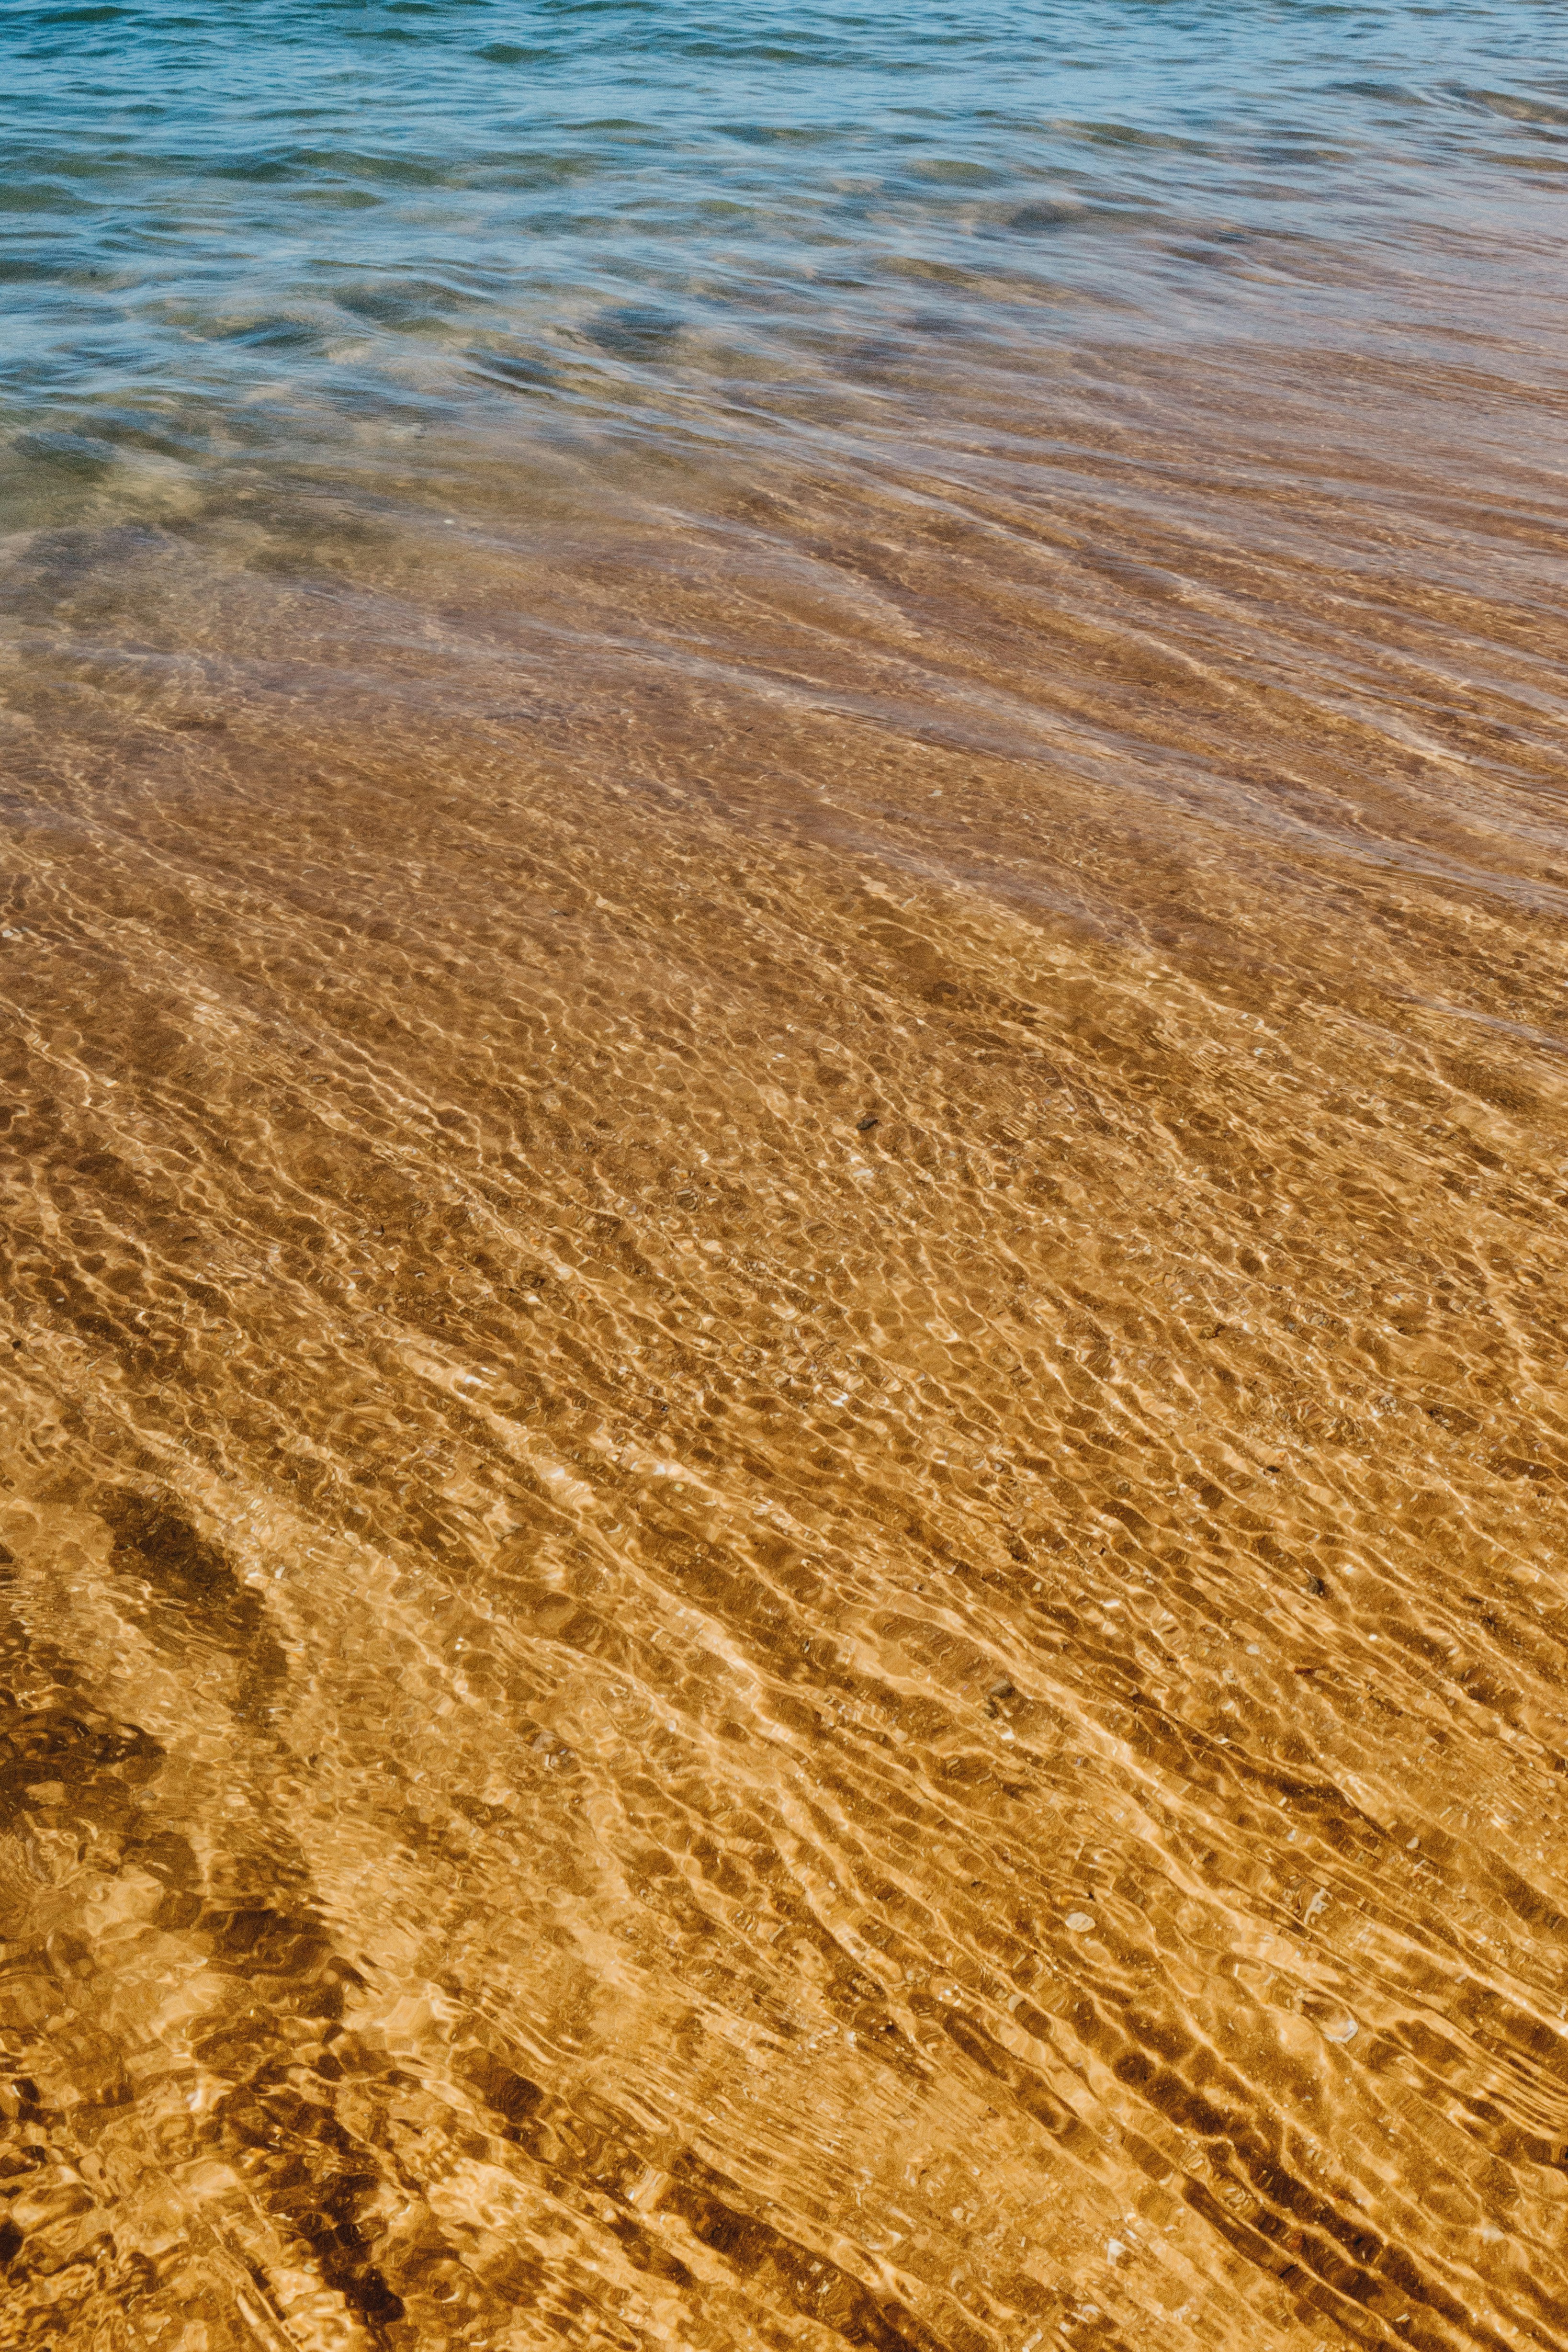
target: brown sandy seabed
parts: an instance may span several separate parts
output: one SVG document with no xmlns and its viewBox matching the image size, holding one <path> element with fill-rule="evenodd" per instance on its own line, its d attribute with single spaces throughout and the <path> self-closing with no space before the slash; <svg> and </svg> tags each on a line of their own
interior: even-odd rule
<svg viewBox="0 0 1568 2352">
<path fill-rule="evenodd" d="M 362 495 L 270 509 L 266 480 L 182 524 L 82 520 L 16 544 L 5 743 L 3 1842 L 0 1845 L 0 2343 L 32 2347 L 685 2347 L 904 2352 L 1561 2345 L 1568 2335 L 1564 1766 L 1563 997 L 1560 404 L 1469 372 L 1317 383 L 1304 357 L 1173 365 L 1124 356 L 1034 426 L 998 415 L 932 454 L 811 462 L 540 458 L 531 488 L 475 451 L 457 526 L 374 525 Z"/>
</svg>

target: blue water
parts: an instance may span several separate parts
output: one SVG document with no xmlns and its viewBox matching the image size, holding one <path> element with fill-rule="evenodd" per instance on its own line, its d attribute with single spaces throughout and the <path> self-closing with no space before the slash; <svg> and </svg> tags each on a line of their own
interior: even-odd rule
<svg viewBox="0 0 1568 2352">
<path fill-rule="evenodd" d="M 120 477 L 131 500 L 267 450 L 344 466 L 366 428 L 489 425 L 524 436 L 628 434 L 660 440 L 821 427 L 916 434 L 988 399 L 1028 399 L 1033 363 L 1089 344 L 1402 341 L 1407 352 L 1497 341 L 1552 370 L 1568 169 L 1568 16 L 1531 0 L 1438 5 L 1111 0 L 1027 6 L 894 5 L 873 10 L 648 0 L 250 0 L 244 5 L 8 6 L 0 21 L 1 487 L 14 520 L 101 509 Z"/>
</svg>

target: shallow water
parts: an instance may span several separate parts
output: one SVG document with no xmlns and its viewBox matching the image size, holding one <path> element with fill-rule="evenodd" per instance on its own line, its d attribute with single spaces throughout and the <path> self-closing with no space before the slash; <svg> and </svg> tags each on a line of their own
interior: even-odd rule
<svg viewBox="0 0 1568 2352">
<path fill-rule="evenodd" d="M 161 2352 L 542 2346 L 988 2352 L 1561 2346 L 1568 2333 L 1564 1244 L 1564 198 L 1568 36 L 1547 6 L 1060 5 L 820 10 L 198 0 L 182 9 L 12 6 L 0 21 L 4 844 L 0 887 L 0 2345 Z"/>
</svg>

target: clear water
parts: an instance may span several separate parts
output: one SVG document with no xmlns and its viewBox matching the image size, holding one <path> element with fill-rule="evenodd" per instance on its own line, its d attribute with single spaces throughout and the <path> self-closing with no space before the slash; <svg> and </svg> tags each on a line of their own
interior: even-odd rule
<svg viewBox="0 0 1568 2352">
<path fill-rule="evenodd" d="M 528 6 L 258 0 L 252 5 L 8 7 L 4 22 L 1 394 L 6 510 L 19 520 L 212 491 L 214 478 L 264 452 L 343 467 L 376 463 L 377 435 L 480 423 L 514 436 L 762 439 L 839 430 L 896 435 L 984 399 L 1028 400 L 1033 370 L 1088 340 L 1207 343 L 1257 336 L 1447 349 L 1551 344 L 1568 152 L 1568 47 L 1560 9 L 1511 0 L 1479 5 L 1124 5 L 709 8 L 655 0 Z"/>
<path fill-rule="evenodd" d="M 0 26 L 0 2343 L 14 2352 L 1556 2352 L 1568 2339 L 1563 1685 L 1568 1667 L 1568 336 L 1563 327 L 1568 20 L 1560 5 L 679 6 L 667 0 L 54 7 L 7 5 Z"/>
</svg>

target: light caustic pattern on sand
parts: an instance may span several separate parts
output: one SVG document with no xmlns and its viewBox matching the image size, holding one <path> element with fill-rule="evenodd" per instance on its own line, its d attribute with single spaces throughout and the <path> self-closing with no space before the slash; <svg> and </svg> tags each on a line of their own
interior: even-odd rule
<svg viewBox="0 0 1568 2352">
<path fill-rule="evenodd" d="M 881 2352 L 1561 2343 L 1564 2333 L 1563 1488 L 1561 673 L 1534 407 L 1475 498 L 1462 488 L 1472 383 L 1434 377 L 1383 438 L 1374 387 L 1342 444 L 1308 362 L 1279 358 L 1264 430 L 1249 360 L 1166 368 L 1123 354 L 1063 384 L 1031 470 L 956 449 L 938 481 L 883 456 L 853 481 L 690 473 L 673 536 L 666 484 L 529 534 L 498 487 L 422 537 L 319 532 L 317 581 L 269 562 L 265 498 L 185 536 L 81 526 L 26 541 L 6 732 L 0 1928 L 0 2342 L 16 2347 L 875 2347 Z"/>
</svg>

